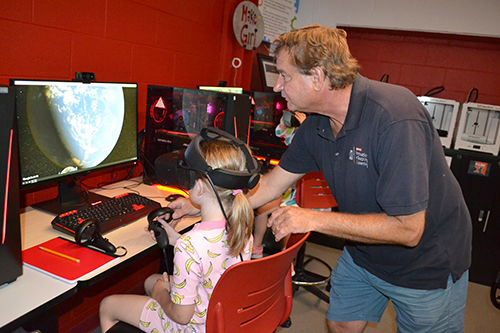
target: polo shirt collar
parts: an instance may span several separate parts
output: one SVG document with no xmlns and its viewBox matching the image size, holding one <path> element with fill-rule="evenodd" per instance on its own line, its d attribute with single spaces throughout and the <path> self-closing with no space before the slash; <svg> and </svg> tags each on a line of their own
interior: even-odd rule
<svg viewBox="0 0 500 333">
<path fill-rule="evenodd" d="M 352 88 L 348 110 L 348 112 L 343 126 L 337 136 L 337 138 L 344 137 L 346 131 L 358 128 L 368 95 L 369 86 L 366 78 L 358 74 Z M 330 120 L 327 116 L 323 116 L 317 128 L 318 135 L 328 140 L 335 141 L 331 127 Z"/>
<path fill-rule="evenodd" d="M 348 110 L 347 114 L 342 131 L 352 130 L 358 128 L 360 123 L 361 119 L 365 106 L 368 97 L 369 87 L 368 80 L 364 77 L 359 74 L 358 73 L 356 81 L 353 84 Z"/>
</svg>

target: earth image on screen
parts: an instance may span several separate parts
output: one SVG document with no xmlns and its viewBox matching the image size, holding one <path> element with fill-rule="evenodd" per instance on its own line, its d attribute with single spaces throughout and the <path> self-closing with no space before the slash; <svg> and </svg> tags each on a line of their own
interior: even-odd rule
<svg viewBox="0 0 500 333">
<path fill-rule="evenodd" d="M 69 172 L 98 165 L 110 154 L 119 139 L 124 119 L 125 105 L 123 92 L 120 87 L 108 85 L 85 85 L 76 83 L 71 84 L 31 87 L 27 97 L 28 109 L 28 123 L 36 144 L 43 154 L 53 163 L 61 168 L 61 173 Z"/>
</svg>

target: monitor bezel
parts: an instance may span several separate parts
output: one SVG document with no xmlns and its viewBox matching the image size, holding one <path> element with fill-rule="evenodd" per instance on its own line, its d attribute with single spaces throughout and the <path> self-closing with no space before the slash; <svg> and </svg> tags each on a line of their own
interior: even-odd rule
<svg viewBox="0 0 500 333">
<path fill-rule="evenodd" d="M 93 81 L 89 83 L 73 80 L 45 79 L 10 79 L 10 85 L 16 87 L 16 120 L 19 116 L 17 108 L 17 86 L 39 85 L 48 84 L 46 85 L 66 84 L 70 83 L 74 84 L 91 85 L 115 85 L 135 89 L 134 99 L 135 101 L 134 121 L 135 125 L 134 127 L 136 138 L 135 143 L 136 145 L 135 154 L 132 158 L 125 160 L 120 160 L 109 164 L 101 165 L 104 161 L 93 167 L 65 174 L 58 175 L 38 181 L 30 183 L 23 183 L 22 167 L 20 162 L 19 165 L 19 181 L 20 189 L 22 190 L 45 186 L 51 184 L 56 184 L 60 185 L 70 179 L 80 179 L 88 175 L 106 170 L 128 165 L 135 164 L 139 161 L 140 148 L 137 141 L 137 137 L 139 133 L 138 126 L 138 84 L 129 82 Z M 19 149 L 22 149 L 20 141 L 19 143 Z"/>
</svg>

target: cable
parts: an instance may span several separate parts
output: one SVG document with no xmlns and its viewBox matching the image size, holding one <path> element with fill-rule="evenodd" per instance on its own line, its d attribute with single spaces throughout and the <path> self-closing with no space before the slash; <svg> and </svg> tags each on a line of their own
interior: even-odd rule
<svg viewBox="0 0 500 333">
<path fill-rule="evenodd" d="M 478 89 L 474 87 L 473 87 L 469 93 L 467 97 L 466 103 L 469 103 L 471 101 L 471 97 L 474 92 L 476 93 L 475 99 L 474 100 L 474 104 L 477 101 L 478 97 Z"/>
<path fill-rule="evenodd" d="M 438 86 L 431 89 L 424 94 L 424 96 L 430 97 L 431 96 L 438 95 L 436 94 L 440 93 L 445 90 L 444 86 Z"/>
<path fill-rule="evenodd" d="M 167 277 L 169 283 L 170 281 L 170 266 L 167 255 L 166 247 L 162 248 L 163 255 L 166 267 Z"/>
</svg>

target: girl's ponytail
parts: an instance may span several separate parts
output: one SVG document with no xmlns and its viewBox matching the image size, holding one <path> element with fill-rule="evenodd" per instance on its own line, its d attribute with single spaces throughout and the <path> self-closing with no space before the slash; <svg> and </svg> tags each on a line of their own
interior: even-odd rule
<svg viewBox="0 0 500 333">
<path fill-rule="evenodd" d="M 242 190 L 236 190 L 234 196 L 232 211 L 229 217 L 228 216 L 230 225 L 227 231 L 229 248 L 229 254 L 235 256 L 244 251 L 244 248 L 252 234 L 254 217 L 254 212 L 249 202 Z"/>
</svg>

